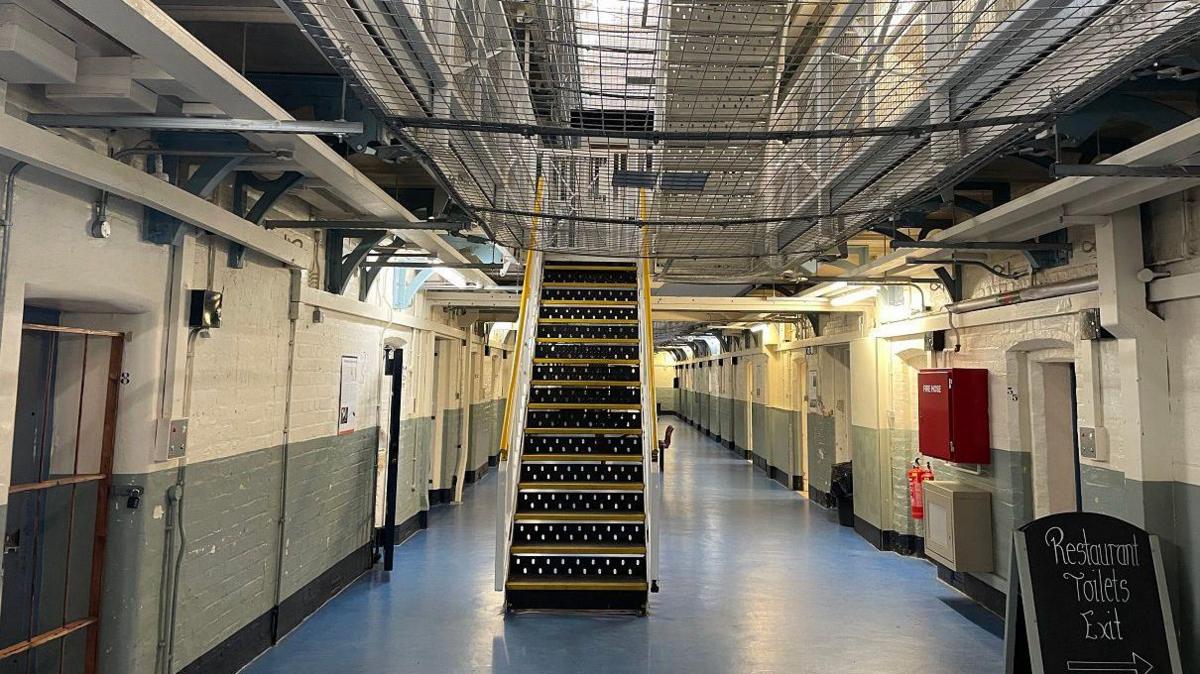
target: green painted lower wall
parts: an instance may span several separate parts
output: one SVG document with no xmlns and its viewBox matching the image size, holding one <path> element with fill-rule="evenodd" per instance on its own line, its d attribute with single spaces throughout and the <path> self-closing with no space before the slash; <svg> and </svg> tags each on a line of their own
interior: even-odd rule
<svg viewBox="0 0 1200 674">
<path fill-rule="evenodd" d="M 831 471 L 836 457 L 835 419 L 832 414 L 826 415 L 809 413 L 807 417 L 808 465 L 808 481 L 811 486 L 828 494 L 831 490 Z"/>
<path fill-rule="evenodd" d="M 744 449 L 750 449 L 750 428 L 748 410 L 750 404 L 746 401 L 738 399 L 733 399 L 732 402 L 734 421 L 733 439 L 737 447 Z"/>
<path fill-rule="evenodd" d="M 373 428 L 343 436 L 293 444 L 289 458 L 282 595 L 285 599 L 369 541 L 372 535 L 376 452 L 378 441 L 378 430 Z"/>
<path fill-rule="evenodd" d="M 430 473 L 431 449 L 434 435 L 433 420 L 429 417 L 410 417 L 401 421 L 399 449 L 401 458 L 398 473 L 397 506 L 397 521 L 402 521 L 420 511 L 429 509 L 428 484 L 427 477 Z"/>
<path fill-rule="evenodd" d="M 455 408 L 444 410 L 441 419 L 442 426 L 441 441 L 442 448 L 441 457 L 441 464 L 437 473 L 440 477 L 440 484 L 442 488 L 449 488 L 453 486 L 460 453 L 462 448 L 460 436 L 463 410 Z"/>
<path fill-rule="evenodd" d="M 723 396 L 716 399 L 716 434 L 720 435 L 722 441 L 730 441 L 733 437 L 733 403 L 732 399 Z"/>
<path fill-rule="evenodd" d="M 795 431 L 792 426 L 792 411 L 766 406 L 764 410 L 767 422 L 767 436 L 769 443 L 767 454 L 768 463 L 786 475 L 789 483 L 792 476 L 799 474 L 794 464 L 792 447 L 795 445 L 794 436 Z"/>
<path fill-rule="evenodd" d="M 1200 486 L 1177 482 L 1172 484 L 1175 521 L 1173 547 L 1177 554 L 1178 582 L 1175 604 L 1180 634 L 1193 636 L 1181 639 L 1182 658 L 1185 671 L 1200 672 L 1200 639 L 1195 635 L 1200 635 Z"/>
<path fill-rule="evenodd" d="M 1126 477 L 1124 473 L 1092 465 L 1082 465 L 1081 470 L 1083 499 L 1085 510 L 1105 513 L 1134 523 L 1159 536 L 1178 629 L 1181 635 L 1180 645 L 1185 671 L 1200 671 L 1200 639 L 1186 636 L 1200 634 L 1200 486 L 1171 481 L 1145 482 Z"/>
<path fill-rule="evenodd" d="M 662 413 L 679 412 L 678 393 L 679 389 L 668 387 L 656 387 L 655 392 L 655 400 Z"/>
<path fill-rule="evenodd" d="M 897 506 L 892 509 L 889 526 L 883 527 L 903 534 L 923 536 L 922 522 L 912 519 L 909 495 L 907 473 L 917 452 L 917 431 L 902 429 L 884 429 L 880 431 L 881 451 L 887 452 L 890 462 L 887 483 L 890 487 L 891 502 Z"/>
<path fill-rule="evenodd" d="M 851 425 L 850 429 L 852 453 L 854 514 L 876 528 L 886 529 L 882 516 L 882 486 L 885 476 L 881 474 L 879 430 L 855 425 Z"/>
<path fill-rule="evenodd" d="M 476 403 L 471 406 L 471 413 L 469 439 L 469 460 L 467 466 L 467 470 L 475 470 L 486 464 L 489 458 L 498 454 L 505 400 L 499 399 L 480 403 Z"/>
<path fill-rule="evenodd" d="M 733 440 L 739 447 L 752 450 L 760 459 L 786 476 L 787 481 L 806 472 L 798 460 L 799 442 L 797 436 L 803 426 L 801 419 L 803 412 L 786 410 L 762 404 L 686 390 L 680 393 L 679 414 L 726 442 Z"/>
<path fill-rule="evenodd" d="M 294 443 L 288 448 L 287 509 L 283 508 L 284 447 L 273 447 L 187 466 L 183 474 L 182 531 L 186 535 L 177 602 L 174 670 L 182 668 L 273 607 L 277 583 L 284 599 L 370 540 L 378 428 L 371 427 L 352 434 Z M 100 639 L 102 672 L 132 674 L 154 670 L 164 558 L 171 551 L 165 550 L 167 493 L 181 476 L 177 470 L 114 475 L 114 490 L 117 494 L 134 485 L 145 488 L 141 508 L 129 509 L 121 503 L 110 512 Z M 285 527 L 281 568 L 279 519 L 283 518 Z"/>
<path fill-rule="evenodd" d="M 0 504 L 0 522 L 5 522 L 7 525 L 8 510 L 8 506 L 5 504 Z M 14 527 L 10 526 L 6 526 L 5 532 L 11 531 Z M 4 583 L 0 582 L 0 588 L 1 590 Z M 0 599 L 2 599 L 2 595 L 0 595 Z"/>
</svg>

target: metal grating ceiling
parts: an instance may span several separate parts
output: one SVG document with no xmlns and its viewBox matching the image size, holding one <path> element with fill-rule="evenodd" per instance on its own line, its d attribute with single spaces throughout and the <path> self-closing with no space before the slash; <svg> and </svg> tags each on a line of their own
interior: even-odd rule
<svg viewBox="0 0 1200 674">
<path fill-rule="evenodd" d="M 284 0 L 315 43 L 498 241 L 515 247 L 609 256 L 639 256 L 647 235 L 652 256 L 676 259 L 675 269 L 707 270 L 707 260 L 724 259 L 726 271 L 754 272 L 810 258 L 898 209 L 933 194 L 1016 140 L 1104 90 L 1142 62 L 1196 35 L 1199 0 L 932 0 L 789 2 L 770 0 L 703 2 L 662 0 Z"/>
</svg>

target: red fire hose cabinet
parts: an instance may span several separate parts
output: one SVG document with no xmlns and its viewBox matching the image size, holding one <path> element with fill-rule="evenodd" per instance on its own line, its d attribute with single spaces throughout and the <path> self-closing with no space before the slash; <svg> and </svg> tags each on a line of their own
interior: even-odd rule
<svg viewBox="0 0 1200 674">
<path fill-rule="evenodd" d="M 926 456 L 959 463 L 990 464 L 990 443 L 988 397 L 988 371 L 983 369 L 951 368 L 921 370 L 918 375 L 918 429 L 920 452 Z"/>
</svg>

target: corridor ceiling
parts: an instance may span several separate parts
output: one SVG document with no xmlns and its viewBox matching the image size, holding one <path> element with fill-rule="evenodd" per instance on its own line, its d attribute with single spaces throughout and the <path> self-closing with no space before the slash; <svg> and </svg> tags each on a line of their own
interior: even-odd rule
<svg viewBox="0 0 1200 674">
<path fill-rule="evenodd" d="M 1198 0 L 942 0 L 685 2 L 662 0 L 282 0 L 328 59 L 449 193 L 496 241 L 517 248 L 626 258 L 645 254 L 669 261 L 674 272 L 756 274 L 793 268 L 914 203 L 929 199 L 1017 141 L 1050 126 L 1058 115 L 1076 109 L 1149 60 L 1197 34 Z"/>
</svg>

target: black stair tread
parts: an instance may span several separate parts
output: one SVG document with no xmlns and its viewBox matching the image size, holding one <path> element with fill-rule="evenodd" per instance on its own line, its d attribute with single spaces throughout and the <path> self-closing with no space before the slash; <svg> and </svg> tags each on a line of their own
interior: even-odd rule
<svg viewBox="0 0 1200 674">
<path fill-rule="evenodd" d="M 518 485 L 518 490 L 523 491 L 545 490 L 550 491 L 577 491 L 590 492 L 617 491 L 640 492 L 644 490 L 644 482 L 620 482 L 616 481 L 602 482 L 554 482 L 550 481 L 540 482 L 535 481 L 529 482 L 522 481 Z"/>
<path fill-rule="evenodd" d="M 645 514 L 640 512 L 630 512 L 624 513 L 609 511 L 580 511 L 564 512 L 549 511 L 545 512 L 517 512 L 514 520 L 524 522 L 554 521 L 603 523 L 645 522 Z"/>
<path fill-rule="evenodd" d="M 510 579 L 506 584 L 506 590 L 550 590 L 573 591 L 638 591 L 643 592 L 648 590 L 648 583 L 644 581 L 610 580 L 565 580 L 561 578 L 532 578 L 528 579 Z"/>
<path fill-rule="evenodd" d="M 594 288 L 600 290 L 637 290 L 637 283 L 610 283 L 591 281 L 552 281 L 540 284 L 542 288 L 549 288 L 553 290 L 568 290 L 574 288 L 580 288 L 587 289 Z"/>
<path fill-rule="evenodd" d="M 511 554 L 558 554 L 569 555 L 573 554 L 584 555 L 644 555 L 646 551 L 646 545 L 602 544 L 554 543 L 550 544 L 518 544 L 511 547 Z"/>
<path fill-rule="evenodd" d="M 573 359 L 569 358 L 538 358 L 534 357 L 534 364 L 584 365 L 589 364 L 614 365 L 635 365 L 639 363 L 639 359 L 616 359 L 594 358 Z"/>
<path fill-rule="evenodd" d="M 627 411 L 634 410 L 638 410 L 642 407 L 640 403 L 588 403 L 532 402 L 527 404 L 529 409 L 538 410 L 549 410 L 558 409 L 569 410 L 592 409 L 621 410 Z"/>
<path fill-rule="evenodd" d="M 576 387 L 622 387 L 627 388 L 640 387 L 640 382 L 637 380 L 573 380 L 563 379 L 561 380 L 533 380 L 530 385 L 535 386 Z"/>
<path fill-rule="evenodd" d="M 643 459 L 643 454 L 597 454 L 561 453 L 557 454 L 551 453 L 537 453 L 523 452 L 521 461 L 528 461 L 532 463 L 549 463 L 603 462 L 640 463 Z"/>
<path fill-rule="evenodd" d="M 637 306 L 637 300 L 589 300 L 565 299 L 561 300 L 555 299 L 544 299 L 539 303 L 543 306 L 558 307 L 586 307 L 590 308 L 597 307 L 630 308 Z"/>
<path fill-rule="evenodd" d="M 640 344 L 639 340 L 635 338 L 571 338 L 549 337 L 539 337 L 535 341 L 540 344 L 591 344 L 614 345 L 628 345 L 632 346 Z"/>
<path fill-rule="evenodd" d="M 543 266 L 547 270 L 553 270 L 558 271 L 565 270 L 588 271 L 621 271 L 625 272 L 636 271 L 636 265 L 632 264 L 627 265 L 616 263 L 596 263 L 558 262 L 546 261 Z"/>
</svg>

